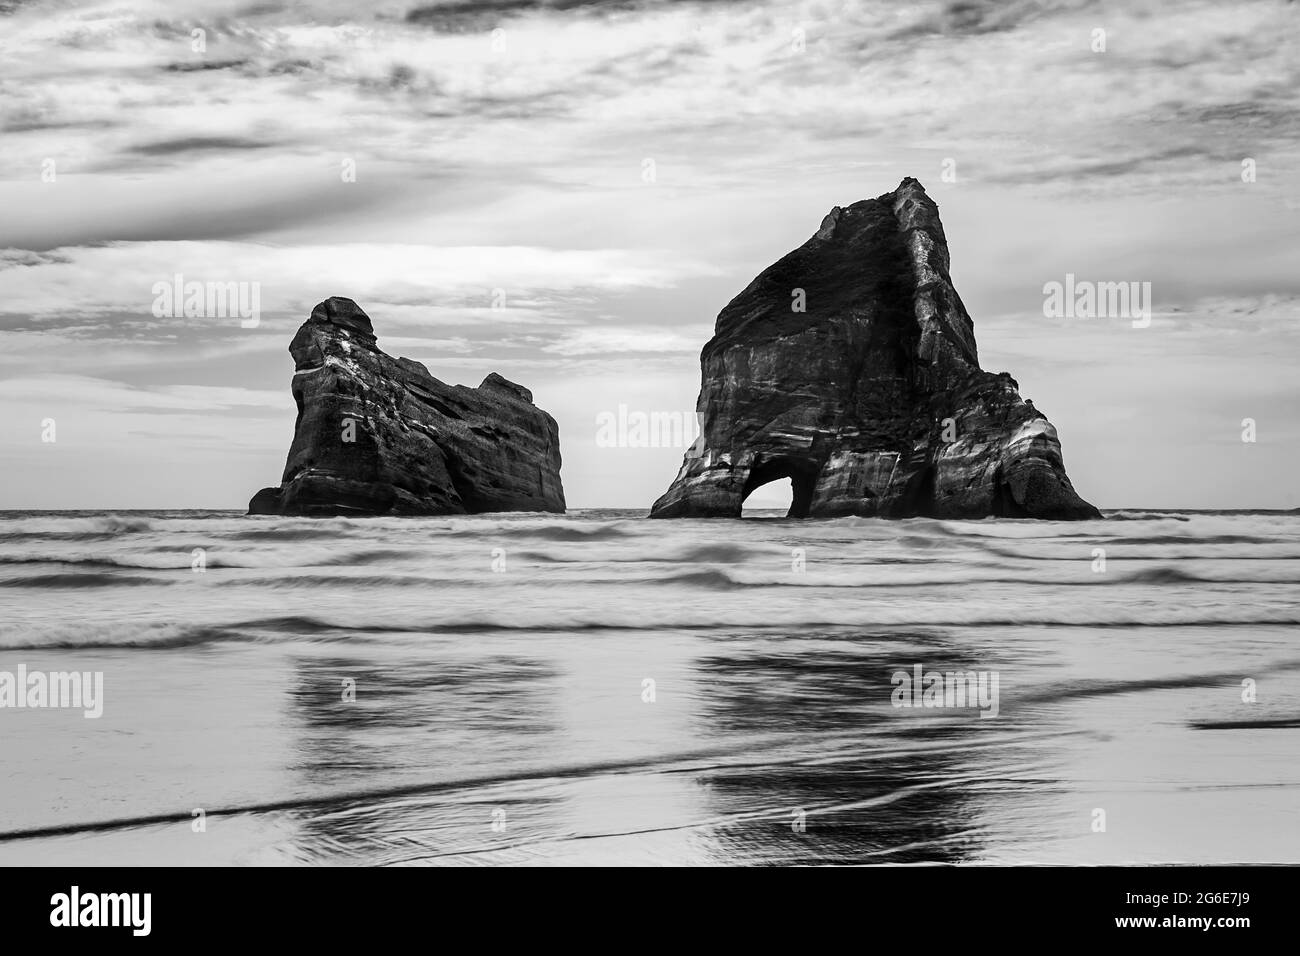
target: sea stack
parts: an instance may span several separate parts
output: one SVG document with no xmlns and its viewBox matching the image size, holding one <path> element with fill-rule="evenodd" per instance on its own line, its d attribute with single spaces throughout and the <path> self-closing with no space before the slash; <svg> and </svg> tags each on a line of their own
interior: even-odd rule
<svg viewBox="0 0 1300 956">
<path fill-rule="evenodd" d="M 531 391 L 492 372 L 478 388 L 448 385 L 433 377 L 422 364 L 405 358 L 394 359 L 378 348 L 370 318 L 352 299 L 333 297 L 317 305 L 288 347 L 296 366 L 291 388 L 298 408 L 294 436 L 280 487 L 260 490 L 249 503 L 249 514 L 308 515 L 436 515 L 510 511 L 565 512 L 557 422 L 533 403 Z"/>
<path fill-rule="evenodd" d="M 1019 395 L 1017 382 L 1007 373 L 988 373 L 979 366 L 972 322 L 949 278 L 949 251 L 936 205 L 916 179 L 906 178 L 894 192 L 831 210 L 810 240 L 765 270 L 718 314 L 714 335 L 701 352 L 702 386 L 697 405 L 702 430 L 670 488 L 654 505 L 650 517 L 740 517 L 743 500 L 762 484 L 789 477 L 794 485 L 790 517 L 878 516 L 893 517 L 1090 519 L 1102 515 L 1076 494 L 1065 471 L 1056 430 L 1042 413 Z"/>
</svg>

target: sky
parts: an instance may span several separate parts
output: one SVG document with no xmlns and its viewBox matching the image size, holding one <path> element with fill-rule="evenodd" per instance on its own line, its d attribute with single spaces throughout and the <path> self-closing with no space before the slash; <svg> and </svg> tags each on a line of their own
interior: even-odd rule
<svg viewBox="0 0 1300 956">
<path fill-rule="evenodd" d="M 982 367 L 1010 373 L 1057 428 L 1075 490 L 1101 508 L 1296 508 L 1300 450 L 1300 4 L 1281 2 L 789 2 L 536 0 L 344 3 L 0 0 L 0 509 L 242 508 L 257 489 L 278 483 L 294 428 L 289 339 L 317 302 L 333 294 L 355 299 L 372 318 L 381 349 L 421 361 L 441 380 L 476 385 L 492 370 L 526 386 L 559 423 L 569 507 L 648 508 L 677 474 L 683 448 L 608 447 L 597 439 L 602 414 L 692 412 L 700 384 L 699 355 L 720 309 L 765 267 L 809 238 L 832 207 L 879 195 L 914 175 L 941 207 L 956 286 L 974 320 Z M 1045 284 L 1077 280 L 1151 283 L 1152 318 L 1045 316 Z M 174 278 L 258 289 L 260 316 L 158 314 L 156 287 Z M 789 500 L 775 483 L 755 493 L 751 505 Z"/>
</svg>

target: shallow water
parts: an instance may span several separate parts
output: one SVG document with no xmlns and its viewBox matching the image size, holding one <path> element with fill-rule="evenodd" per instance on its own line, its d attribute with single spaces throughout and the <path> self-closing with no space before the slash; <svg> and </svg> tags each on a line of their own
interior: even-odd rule
<svg viewBox="0 0 1300 956">
<path fill-rule="evenodd" d="M 0 514 L 0 670 L 103 672 L 103 717 L 87 720 L 77 708 L 0 708 L 0 863 L 716 864 L 958 862 L 1300 861 L 1300 515 L 1119 512 L 1095 523 L 838 520 L 648 521 L 633 511 L 424 519 L 274 519 L 213 512 Z M 997 715 L 988 707 L 896 707 L 894 674 L 939 671 L 997 675 Z"/>
</svg>

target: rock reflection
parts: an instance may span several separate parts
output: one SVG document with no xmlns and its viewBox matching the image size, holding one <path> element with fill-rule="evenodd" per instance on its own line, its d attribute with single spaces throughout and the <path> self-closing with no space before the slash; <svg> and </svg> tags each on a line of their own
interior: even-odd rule
<svg viewBox="0 0 1300 956">
<path fill-rule="evenodd" d="M 707 786 L 714 813 L 739 820 L 713 830 L 714 853 L 730 862 L 767 864 L 960 862 L 981 852 L 978 805 L 971 783 L 979 776 L 978 758 L 963 751 L 967 743 L 987 739 L 991 729 L 972 710 L 920 717 L 891 708 L 889 675 L 902 665 L 897 649 L 874 648 L 808 651 L 793 650 L 705 657 L 700 661 L 701 679 L 711 687 L 700 713 L 700 723 L 724 734 L 788 734 L 788 760 L 774 759 L 711 774 Z M 949 648 L 943 655 L 926 654 L 930 667 L 975 669 L 971 656 L 956 657 Z"/>
<path fill-rule="evenodd" d="M 508 834 L 547 829 L 550 800 L 533 799 L 498 809 L 519 755 L 529 749 L 529 739 L 554 735 L 555 670 L 539 660 L 516 657 L 434 658 L 405 656 L 382 661 L 348 657 L 302 657 L 296 661 L 291 713 L 299 732 L 297 771 L 312 791 L 338 791 L 339 800 L 302 812 L 297 850 L 306 859 L 337 859 L 341 854 L 367 864 L 411 862 L 509 844 Z"/>
</svg>

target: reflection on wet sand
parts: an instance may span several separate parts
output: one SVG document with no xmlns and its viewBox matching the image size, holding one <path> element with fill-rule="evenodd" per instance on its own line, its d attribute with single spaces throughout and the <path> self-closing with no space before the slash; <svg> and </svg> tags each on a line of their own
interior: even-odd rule
<svg viewBox="0 0 1300 956">
<path fill-rule="evenodd" d="M 290 712 L 296 721 L 299 759 L 294 769 L 319 789 L 367 792 L 327 807 L 303 808 L 291 856 L 385 864 L 432 862 L 650 862 L 752 864 L 960 861 L 980 856 L 980 794 L 988 784 L 989 744 L 997 732 L 973 710 L 939 717 L 904 714 L 890 706 L 890 673 L 900 666 L 899 637 L 825 641 L 808 653 L 808 642 L 768 638 L 763 650 L 739 634 L 735 642 L 715 639 L 656 684 L 656 700 L 645 701 L 635 659 L 642 649 L 614 636 L 595 659 L 575 660 L 557 643 L 535 640 L 526 653 L 440 654 L 429 648 L 384 661 L 308 655 L 297 660 Z M 938 666 L 974 667 L 972 652 L 944 657 L 933 635 L 910 635 Z"/>
</svg>

